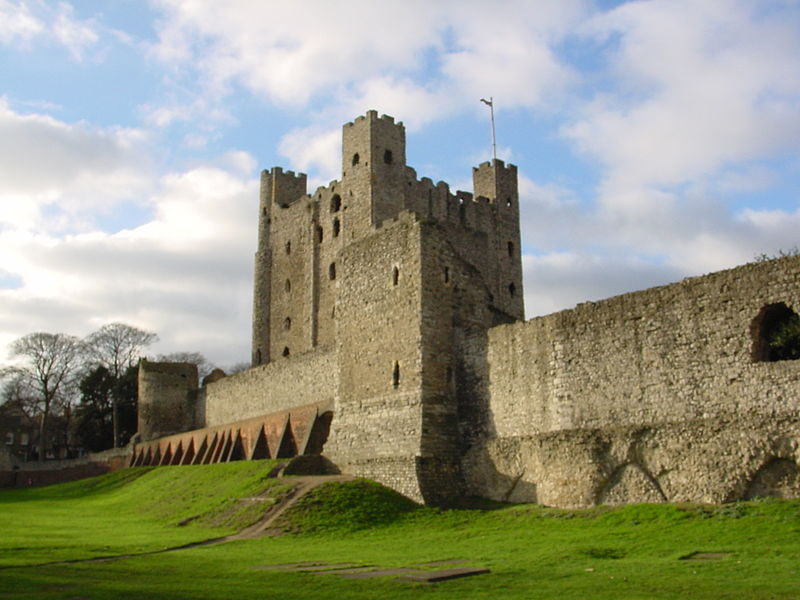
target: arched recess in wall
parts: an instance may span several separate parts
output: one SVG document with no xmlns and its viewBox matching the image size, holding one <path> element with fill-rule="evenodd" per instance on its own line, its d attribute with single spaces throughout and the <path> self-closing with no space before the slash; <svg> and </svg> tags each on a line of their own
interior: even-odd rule
<svg viewBox="0 0 800 600">
<path fill-rule="evenodd" d="M 659 503 L 668 501 L 658 482 L 647 470 L 637 463 L 633 462 L 618 466 L 608 479 L 600 488 L 596 497 L 596 504 L 616 505 L 634 503 Z"/>
<path fill-rule="evenodd" d="M 333 415 L 332 411 L 327 411 L 320 414 L 315 418 L 314 423 L 308 437 L 304 454 L 309 455 L 322 454 L 324 446 L 328 438 Z"/>
<path fill-rule="evenodd" d="M 760 467 L 748 484 L 744 493 L 744 499 L 751 499 L 761 497 L 792 498 L 800 498 L 800 469 L 794 461 L 784 458 L 773 457 Z"/>
<path fill-rule="evenodd" d="M 335 194 L 331 199 L 330 204 L 330 212 L 333 213 L 339 212 L 341 208 L 341 197 L 339 194 Z"/>
<path fill-rule="evenodd" d="M 753 362 L 768 362 L 800 359 L 800 316 L 784 303 L 780 302 L 764 306 L 753 320 L 750 329 L 752 343 L 751 358 Z"/>
</svg>

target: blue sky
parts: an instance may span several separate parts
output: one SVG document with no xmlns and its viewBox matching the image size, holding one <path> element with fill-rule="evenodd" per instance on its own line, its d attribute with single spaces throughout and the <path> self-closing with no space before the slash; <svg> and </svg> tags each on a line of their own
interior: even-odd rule
<svg viewBox="0 0 800 600">
<path fill-rule="evenodd" d="M 35 330 L 85 335 L 106 322 L 121 321 L 157 332 L 162 339 L 152 352 L 200 351 L 222 367 L 247 359 L 258 170 L 278 166 L 309 173 L 309 190 L 338 177 L 341 125 L 372 108 L 406 123 L 408 163 L 422 175 L 470 191 L 470 168 L 491 156 L 489 116 L 480 97 L 495 97 L 499 157 L 519 165 L 527 315 L 531 316 L 747 262 L 757 254 L 792 248 L 800 244 L 800 3 L 796 0 L 644 0 L 636 2 L 540 1 L 343 1 L 271 2 L 196 0 L 99 0 L 67 2 L 0 0 L 0 357 L 7 342 Z"/>
</svg>

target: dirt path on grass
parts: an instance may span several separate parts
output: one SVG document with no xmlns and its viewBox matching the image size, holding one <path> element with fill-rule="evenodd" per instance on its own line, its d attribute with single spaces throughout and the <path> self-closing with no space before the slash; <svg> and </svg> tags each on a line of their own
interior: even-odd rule
<svg viewBox="0 0 800 600">
<path fill-rule="evenodd" d="M 308 493 L 320 485 L 330 482 L 341 482 L 354 480 L 354 476 L 344 475 L 319 475 L 315 476 L 297 476 L 292 479 L 298 483 L 264 513 L 260 520 L 237 533 L 217 540 L 213 543 L 246 539 L 268 535 L 281 535 L 281 530 L 272 527 L 276 520 L 287 510 L 293 506 Z"/>
</svg>

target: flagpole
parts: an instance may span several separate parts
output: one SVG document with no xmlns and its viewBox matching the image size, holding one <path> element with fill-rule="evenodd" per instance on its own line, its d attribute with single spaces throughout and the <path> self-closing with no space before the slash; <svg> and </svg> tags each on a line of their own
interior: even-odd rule
<svg viewBox="0 0 800 600">
<path fill-rule="evenodd" d="M 492 132 L 492 146 L 493 158 L 496 162 L 496 143 L 495 124 L 493 108 L 493 97 L 490 96 L 490 98 L 488 101 L 482 98 L 481 102 L 488 105 L 490 109 L 491 124 Z"/>
</svg>

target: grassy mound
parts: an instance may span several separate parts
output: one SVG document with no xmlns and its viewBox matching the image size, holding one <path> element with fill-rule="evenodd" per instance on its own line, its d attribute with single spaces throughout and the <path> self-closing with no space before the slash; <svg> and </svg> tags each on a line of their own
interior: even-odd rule
<svg viewBox="0 0 800 600">
<path fill-rule="evenodd" d="M 402 515 L 420 508 L 418 504 L 397 492 L 378 483 L 367 479 L 357 479 L 349 482 L 330 482 L 322 485 L 308 493 L 282 515 L 280 525 L 287 531 L 296 533 L 333 534 L 351 532 L 392 523 Z"/>
<path fill-rule="evenodd" d="M 265 460 L 212 465 L 169 467 L 138 467 L 84 480 L 39 488 L 0 490 L 0 528 L 3 532 L 3 541 L 0 547 L 0 565 L 31 563 L 150 551 L 233 533 L 257 520 L 276 498 L 289 487 L 284 481 L 266 478 L 277 462 Z M 260 494 L 268 497 L 255 500 Z M 15 551 L 3 553 L 3 548 Z"/>
</svg>

